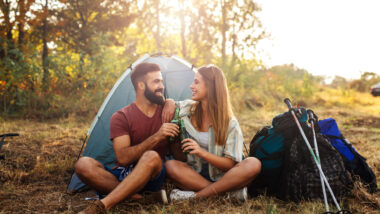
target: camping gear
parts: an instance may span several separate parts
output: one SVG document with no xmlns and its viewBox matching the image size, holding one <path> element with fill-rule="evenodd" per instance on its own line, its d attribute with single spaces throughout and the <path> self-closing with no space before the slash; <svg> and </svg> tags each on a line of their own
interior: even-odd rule
<svg viewBox="0 0 380 214">
<path fill-rule="evenodd" d="M 313 136 L 314 148 L 317 160 L 320 162 L 319 150 L 318 148 L 316 136 L 315 131 L 315 118 L 314 113 L 312 110 L 308 110 L 309 120 L 310 125 L 311 123 L 312 132 Z M 322 176 L 321 172 L 320 174 L 319 172 L 320 176 L 320 180 L 322 188 L 323 195 L 326 211 L 327 212 L 329 212 L 329 207 L 328 203 L 327 198 L 325 187 Z"/>
<path fill-rule="evenodd" d="M 296 125 L 292 120 L 290 112 L 285 112 L 274 117 L 272 121 L 272 126 L 267 126 L 260 130 L 253 138 L 250 143 L 250 149 L 249 156 L 258 158 L 262 164 L 262 171 L 249 187 L 249 193 L 252 195 L 257 195 L 262 191 L 266 191 L 266 193 L 272 195 L 277 193 L 281 171 L 282 171 L 283 160 L 284 142 L 291 140 L 296 133 Z M 306 109 L 300 107 L 297 111 L 297 118 L 302 123 L 306 123 L 308 119 Z"/>
<path fill-rule="evenodd" d="M 319 199 L 324 200 L 323 190 L 321 180 L 321 174 L 327 191 L 327 200 L 336 206 L 336 203 L 351 190 L 352 184 L 351 178 L 349 173 L 345 168 L 342 160 L 339 154 L 331 145 L 328 138 L 319 133 L 316 133 L 316 138 L 320 155 L 320 165 L 323 172 L 323 176 L 320 171 L 308 148 L 305 144 L 305 141 L 300 134 L 291 141 L 285 143 L 284 154 L 284 161 L 283 172 L 280 176 L 280 188 L 277 197 L 283 200 L 297 201 Z M 309 142 L 313 140 L 310 130 L 305 131 Z M 329 186 L 325 183 L 327 179 Z M 341 210 L 339 206 L 336 210 Z"/>
<path fill-rule="evenodd" d="M 1 137 L 0 144 L 0 152 L 1 150 L 1 149 L 6 137 L 20 136 L 19 135 L 18 133 L 8 133 L 6 134 L 1 134 L 0 137 Z M 4 156 L 2 155 L 0 155 L 0 159 L 4 159 Z"/>
<path fill-rule="evenodd" d="M 113 113 L 133 102 L 136 97 L 135 92 L 130 77 L 131 72 L 134 67 L 140 63 L 145 62 L 155 63 L 160 66 L 165 87 L 164 93 L 166 97 L 177 101 L 180 100 L 191 99 L 191 91 L 189 87 L 193 80 L 195 73 L 195 68 L 188 62 L 175 56 L 164 56 L 161 54 L 149 55 L 147 54 L 142 57 L 130 65 L 128 69 L 125 71 L 112 88 L 99 110 L 89 130 L 83 143 L 88 139 L 86 147 L 82 156 L 92 157 L 111 169 L 115 163 L 116 158 L 113 149 L 112 142 L 109 138 L 110 134 L 110 119 Z M 67 189 L 68 192 L 74 192 L 87 187 L 79 179 L 75 173 L 74 173 Z M 79 157 L 82 150 L 81 150 L 78 156 Z"/>
<path fill-rule="evenodd" d="M 359 154 L 349 141 L 343 136 L 338 127 L 336 121 L 332 118 L 327 118 L 329 119 L 322 120 L 318 122 L 322 134 L 323 134 L 329 138 L 330 142 L 339 152 L 344 162 L 345 167 L 350 171 L 354 178 L 358 176 L 361 181 L 365 184 L 369 192 L 373 193 L 377 190 L 377 186 L 376 177 L 374 173 L 367 163 L 365 158 Z"/>
<path fill-rule="evenodd" d="M 301 136 L 296 136 L 291 142 L 286 144 L 284 163 L 288 164 L 283 169 L 284 174 L 283 178 L 285 182 L 281 185 L 282 189 L 281 195 L 287 199 L 289 199 L 297 201 L 303 199 L 309 199 L 321 197 L 318 190 L 320 190 L 320 178 L 321 176 L 331 196 L 334 203 L 338 210 L 338 214 L 342 212 L 332 189 L 334 186 L 334 191 L 338 192 L 338 196 L 342 196 L 348 188 L 345 188 L 351 184 L 350 175 L 346 170 L 340 156 L 336 150 L 330 144 L 327 138 L 319 133 L 316 136 L 321 152 L 320 162 L 316 156 L 303 129 L 296 116 L 289 99 L 287 97 L 284 101 L 287 105 L 300 132 Z M 310 138 L 310 127 L 305 127 L 306 132 Z M 307 148 L 301 145 L 302 141 L 306 144 Z M 323 172 L 321 163 L 323 163 L 324 169 L 326 173 Z M 312 157 L 306 155 L 308 150 Z M 329 180 L 327 180 L 326 175 L 328 176 Z M 331 187 L 329 183 L 332 183 Z"/>
</svg>

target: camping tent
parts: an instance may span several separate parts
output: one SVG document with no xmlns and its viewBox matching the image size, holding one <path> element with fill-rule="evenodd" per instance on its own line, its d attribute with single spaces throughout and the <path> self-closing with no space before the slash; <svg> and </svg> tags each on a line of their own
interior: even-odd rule
<svg viewBox="0 0 380 214">
<path fill-rule="evenodd" d="M 105 166 L 112 167 L 115 162 L 115 155 L 113 150 L 112 143 L 109 138 L 110 130 L 110 119 L 113 113 L 134 101 L 136 97 L 134 89 L 130 78 L 130 74 L 133 68 L 140 63 L 145 62 L 157 63 L 160 66 L 166 91 L 164 93 L 167 98 L 171 98 L 175 100 L 191 99 L 191 91 L 189 87 L 194 77 L 195 72 L 191 64 L 175 56 L 167 57 L 160 54 L 153 56 L 145 55 L 132 64 L 122 75 L 115 84 L 103 103 L 98 112 L 87 134 L 86 139 L 88 139 L 83 155 L 94 158 L 104 164 Z M 69 192 L 74 192 L 85 187 L 74 172 L 67 190 Z"/>
</svg>

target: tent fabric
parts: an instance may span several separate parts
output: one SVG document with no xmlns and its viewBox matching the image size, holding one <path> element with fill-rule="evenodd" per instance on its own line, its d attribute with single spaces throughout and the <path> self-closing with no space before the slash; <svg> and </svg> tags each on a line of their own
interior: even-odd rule
<svg viewBox="0 0 380 214">
<path fill-rule="evenodd" d="M 178 100 L 191 99 L 191 91 L 189 87 L 193 80 L 195 72 L 191 64 L 175 56 L 168 57 L 164 56 L 151 56 L 147 54 L 132 64 L 121 76 L 107 96 L 99 110 L 87 134 L 89 137 L 83 155 L 94 158 L 108 167 L 113 167 L 116 160 L 112 145 L 112 141 L 109 139 L 110 131 L 110 119 L 114 112 L 128 105 L 134 101 L 136 97 L 135 92 L 130 77 L 130 73 L 135 66 L 142 62 L 149 62 L 158 64 L 160 66 L 165 87 L 165 93 L 167 98 Z M 74 174 L 67 189 L 68 192 L 74 192 L 85 187 L 74 172 Z"/>
</svg>

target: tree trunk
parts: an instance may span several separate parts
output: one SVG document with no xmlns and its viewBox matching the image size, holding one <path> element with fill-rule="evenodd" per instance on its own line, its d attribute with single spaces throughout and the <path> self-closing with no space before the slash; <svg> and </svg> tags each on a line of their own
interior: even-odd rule
<svg viewBox="0 0 380 214">
<path fill-rule="evenodd" d="M 231 66 L 233 66 L 237 58 L 236 52 L 237 36 L 236 34 L 233 34 L 232 39 L 232 45 L 231 50 L 232 48 L 232 53 Z"/>
<path fill-rule="evenodd" d="M 221 51 L 222 57 L 222 63 L 223 67 L 225 66 L 226 54 L 226 33 L 227 29 L 226 16 L 226 4 L 225 0 L 223 0 L 221 1 L 222 13 L 222 27 L 221 25 L 222 43 Z"/>
<path fill-rule="evenodd" d="M 155 38 L 156 40 L 156 44 L 158 52 L 162 51 L 161 50 L 160 32 L 160 7 L 159 9 L 160 0 L 155 0 L 155 4 L 156 18 L 156 23 L 157 29 Z"/>
<path fill-rule="evenodd" d="M 24 36 L 25 17 L 26 10 L 25 7 L 25 0 L 19 0 L 18 7 L 19 5 L 18 26 L 18 48 L 19 48 L 21 52 L 23 52 Z"/>
<path fill-rule="evenodd" d="M 232 24 L 232 44 L 231 49 L 232 53 L 232 57 L 231 61 L 230 66 L 233 67 L 237 58 L 236 49 L 237 43 L 238 41 L 237 42 L 238 37 L 237 39 L 237 34 L 235 33 L 236 31 L 236 25 L 234 24 Z M 233 18 L 233 20 L 236 20 L 237 19 L 237 15 L 236 12 Z"/>
<path fill-rule="evenodd" d="M 45 16 L 43 21 L 42 32 L 43 49 L 42 56 L 43 77 L 42 83 L 43 85 L 43 91 L 46 92 L 48 91 L 49 83 L 49 79 L 48 60 L 48 55 L 47 36 L 47 27 L 48 9 L 48 0 L 46 0 L 44 9 L 45 11 Z"/>
<path fill-rule="evenodd" d="M 182 51 L 182 55 L 185 59 L 186 57 L 186 49 L 185 32 L 185 28 L 186 28 L 184 19 L 185 15 L 184 4 L 184 0 L 182 0 L 180 1 L 181 9 L 180 15 L 181 25 L 181 35 Z"/>
<path fill-rule="evenodd" d="M 5 28 L 6 38 L 8 43 L 7 50 L 4 50 L 3 53 L 1 53 L 2 58 L 3 57 L 7 56 L 9 50 L 13 48 L 13 38 L 12 29 L 13 27 L 11 22 L 10 21 L 10 2 L 7 0 L 1 0 L 0 4 L 1 8 L 1 12 L 3 13 L 3 17 L 5 22 L 6 30 Z"/>
</svg>

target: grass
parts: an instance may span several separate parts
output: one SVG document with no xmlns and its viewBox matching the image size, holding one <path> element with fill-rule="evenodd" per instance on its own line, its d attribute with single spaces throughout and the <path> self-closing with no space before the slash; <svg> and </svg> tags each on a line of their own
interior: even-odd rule
<svg viewBox="0 0 380 214">
<path fill-rule="evenodd" d="M 75 213 L 85 208 L 88 204 L 83 198 L 95 196 L 92 191 L 84 192 L 71 195 L 65 193 L 81 143 L 93 119 L 81 118 L 72 115 L 64 119 L 44 121 L 17 119 L 0 118 L 0 133 L 18 132 L 20 136 L 7 139 L 1 150 L 0 154 L 5 156 L 5 160 L 0 160 L 0 213 Z M 313 109 L 320 119 L 331 117 L 336 119 L 343 133 L 366 159 L 379 179 L 380 172 L 380 98 L 374 98 L 369 95 L 352 91 L 343 93 L 337 90 L 324 90 L 316 93 L 313 99 L 307 100 L 307 107 Z M 268 213 L 324 213 L 324 204 L 320 201 L 306 201 L 298 203 L 284 202 L 272 197 L 264 196 L 249 199 L 246 203 L 225 199 L 224 197 L 214 197 L 204 200 L 195 200 L 169 204 L 165 206 L 157 203 L 153 204 L 147 204 L 143 202 L 124 202 L 111 209 L 109 213 Z M 252 109 L 242 108 L 236 114 L 243 132 L 247 145 L 255 133 L 266 125 L 270 125 L 272 117 L 286 110 L 285 104 L 279 103 L 278 105 L 265 108 L 256 107 Z M 358 186 L 350 197 L 348 196 L 341 201 L 341 206 L 355 213 L 379 213 L 380 205 L 380 192 L 370 196 Z M 167 190 L 174 188 L 171 184 L 167 183 Z M 295 99 L 294 103 L 299 102 Z"/>
</svg>

